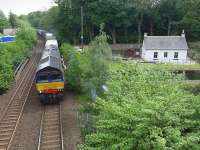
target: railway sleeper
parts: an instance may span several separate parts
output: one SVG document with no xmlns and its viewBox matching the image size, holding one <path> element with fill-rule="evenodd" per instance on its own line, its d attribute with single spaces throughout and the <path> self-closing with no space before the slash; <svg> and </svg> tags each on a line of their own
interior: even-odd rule
<svg viewBox="0 0 200 150">
<path fill-rule="evenodd" d="M 17 119 L 16 117 L 8 117 L 10 118 L 6 117 L 2 120 L 5 121 L 15 121 L 16 123 Z"/>
<path fill-rule="evenodd" d="M 44 125 L 48 124 L 52 124 L 56 122 L 59 122 L 57 118 L 51 118 L 53 119 L 49 119 L 44 121 Z"/>
<path fill-rule="evenodd" d="M 43 128 L 50 126 L 59 126 L 59 123 L 57 122 L 49 122 L 51 123 L 47 123 L 43 124 L 46 126 Z"/>
<path fill-rule="evenodd" d="M 1 146 L 6 147 L 7 150 L 8 142 L 3 141 L 5 142 L 0 142 L 0 147 L 3 147 Z"/>
<path fill-rule="evenodd" d="M 19 111 L 13 111 L 11 110 L 7 112 L 7 114 L 14 115 L 15 114 L 19 114 L 21 112 Z"/>
<path fill-rule="evenodd" d="M 42 130 L 45 132 L 47 130 L 58 130 L 59 128 L 59 126 L 50 126 L 46 127 Z"/>
<path fill-rule="evenodd" d="M 0 144 L 2 140 L 3 141 L 9 141 L 10 139 L 10 137 L 8 136 L 1 136 L 0 134 Z"/>
<path fill-rule="evenodd" d="M 44 145 L 40 147 L 42 148 L 40 149 L 45 150 L 52 150 L 50 149 L 54 150 L 58 150 L 62 148 L 61 147 L 60 145 Z"/>
<path fill-rule="evenodd" d="M 7 147 L 5 146 L 0 146 L 0 150 L 7 150 Z"/>
<path fill-rule="evenodd" d="M 12 132 L 0 132 L 0 136 L 8 136 L 12 135 Z"/>
<path fill-rule="evenodd" d="M 0 129 L 3 128 L 11 128 L 15 127 L 15 124 L 0 124 Z"/>
<path fill-rule="evenodd" d="M 5 132 L 11 132 L 12 134 L 13 130 L 14 129 L 9 128 L 9 129 L 2 128 L 4 129 L 0 129 L 0 133 Z"/>
<path fill-rule="evenodd" d="M 42 138 L 43 140 L 56 139 L 60 138 L 60 135 L 50 135 L 48 136 L 43 136 Z"/>
<path fill-rule="evenodd" d="M 59 112 L 58 114 L 54 114 L 48 115 L 45 116 L 45 119 L 53 118 L 57 118 L 59 116 Z"/>
<path fill-rule="evenodd" d="M 6 117 L 11 118 L 16 118 L 17 119 L 19 114 L 7 114 Z"/>
<path fill-rule="evenodd" d="M 60 135 L 60 132 L 56 130 L 52 130 L 44 132 L 43 131 L 43 135 L 44 137 L 54 135 Z"/>
<path fill-rule="evenodd" d="M 16 120 L 4 120 L 3 119 L 2 124 L 9 124 L 16 123 Z"/>
</svg>

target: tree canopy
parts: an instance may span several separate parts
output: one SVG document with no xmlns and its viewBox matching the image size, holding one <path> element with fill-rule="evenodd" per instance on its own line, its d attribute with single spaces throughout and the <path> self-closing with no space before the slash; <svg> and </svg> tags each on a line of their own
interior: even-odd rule
<svg viewBox="0 0 200 150">
<path fill-rule="evenodd" d="M 197 39 L 200 35 L 199 14 L 200 1 L 196 0 L 192 1 L 182 0 L 54 0 L 58 5 L 45 12 L 33 12 L 28 15 L 28 19 L 34 27 L 41 28 L 45 28 L 56 33 L 61 41 L 67 41 L 76 44 L 80 43 L 81 21 L 81 11 L 80 9 L 83 5 L 84 27 L 84 42 L 89 43 L 99 31 L 100 24 L 103 23 L 105 24 L 105 31 L 111 38 L 110 42 L 115 43 L 132 43 L 141 42 L 143 33 L 146 32 L 152 35 L 175 35 L 180 34 L 184 28 L 190 41 Z"/>
</svg>

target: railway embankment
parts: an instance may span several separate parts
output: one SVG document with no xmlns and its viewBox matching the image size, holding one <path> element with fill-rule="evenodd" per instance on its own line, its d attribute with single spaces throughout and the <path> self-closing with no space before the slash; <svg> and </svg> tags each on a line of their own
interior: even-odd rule
<svg viewBox="0 0 200 150">
<path fill-rule="evenodd" d="M 19 30 L 16 35 L 16 40 L 15 42 L 5 43 L 0 43 L 0 95 L 1 95 L 7 91 L 11 86 L 14 80 L 14 75 L 18 74 L 17 73 L 18 66 L 22 63 L 22 61 L 26 59 L 26 57 L 30 56 L 31 52 L 30 50 L 31 50 L 36 43 L 37 41 L 37 36 L 35 30 L 27 23 L 23 21 L 19 21 L 18 20 L 17 25 L 20 26 Z"/>
</svg>

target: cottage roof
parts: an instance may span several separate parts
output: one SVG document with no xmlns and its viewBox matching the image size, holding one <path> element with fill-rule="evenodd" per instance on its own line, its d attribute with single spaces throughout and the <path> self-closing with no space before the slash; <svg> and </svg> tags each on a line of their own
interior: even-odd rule
<svg viewBox="0 0 200 150">
<path fill-rule="evenodd" d="M 188 46 L 185 36 L 146 36 L 144 37 L 144 41 L 143 45 L 146 50 L 188 50 Z"/>
</svg>

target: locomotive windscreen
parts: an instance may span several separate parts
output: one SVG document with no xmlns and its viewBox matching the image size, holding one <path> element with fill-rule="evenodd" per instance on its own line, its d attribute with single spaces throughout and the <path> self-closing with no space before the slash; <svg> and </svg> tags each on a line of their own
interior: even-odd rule
<svg viewBox="0 0 200 150">
<path fill-rule="evenodd" d="M 37 78 L 37 83 L 47 83 L 48 81 L 48 75 L 39 75 Z"/>
<path fill-rule="evenodd" d="M 61 74 L 54 74 L 50 75 L 50 81 L 53 82 L 59 82 L 63 81 L 63 78 Z"/>
</svg>

